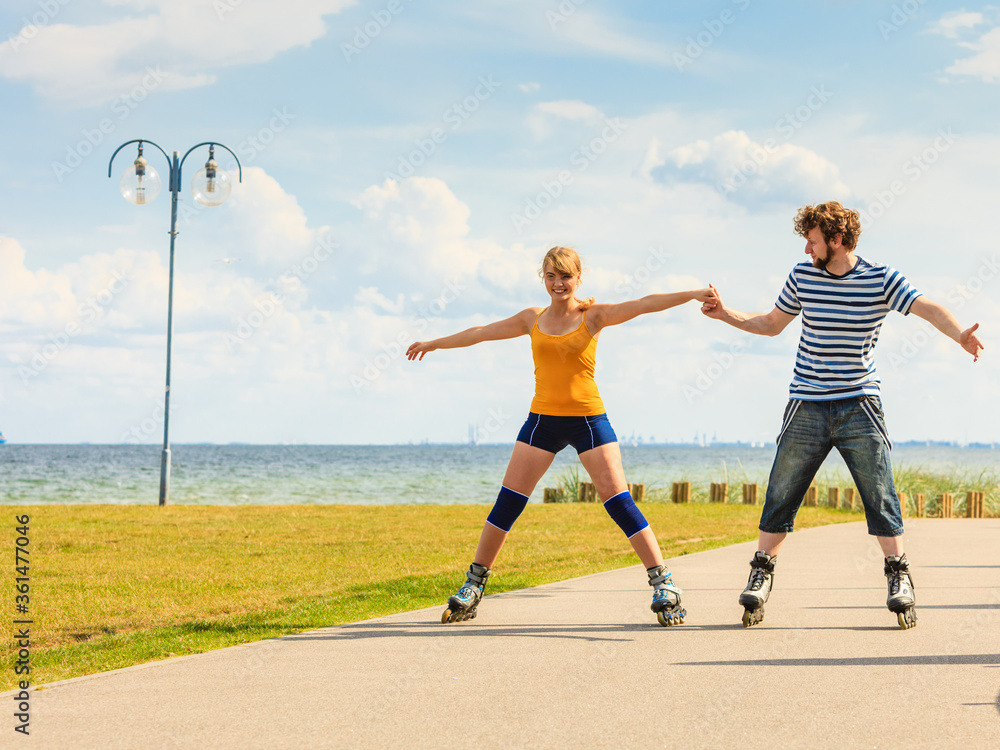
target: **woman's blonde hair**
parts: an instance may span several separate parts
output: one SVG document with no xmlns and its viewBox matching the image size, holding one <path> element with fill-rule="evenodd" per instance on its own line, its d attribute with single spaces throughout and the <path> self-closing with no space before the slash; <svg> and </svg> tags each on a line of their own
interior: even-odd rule
<svg viewBox="0 0 1000 750">
<path fill-rule="evenodd" d="M 547 251 L 542 261 L 539 271 L 539 276 L 544 278 L 545 269 L 546 265 L 551 265 L 554 271 L 558 273 L 578 276 L 582 275 L 582 266 L 579 256 L 572 248 L 561 246 L 556 246 Z M 589 309 L 595 303 L 595 298 L 591 296 L 584 300 L 576 299 L 582 311 Z"/>
</svg>

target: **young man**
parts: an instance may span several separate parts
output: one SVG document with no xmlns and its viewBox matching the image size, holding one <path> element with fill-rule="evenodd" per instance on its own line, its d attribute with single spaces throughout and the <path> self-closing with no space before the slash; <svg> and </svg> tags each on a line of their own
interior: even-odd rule
<svg viewBox="0 0 1000 750">
<path fill-rule="evenodd" d="M 726 307 L 720 299 L 704 303 L 702 313 L 751 333 L 776 336 L 801 312 L 802 328 L 787 407 L 784 414 L 759 526 L 759 542 L 748 584 L 739 601 L 745 608 L 742 625 L 749 627 L 760 622 L 772 585 L 776 558 L 814 476 L 833 447 L 843 456 L 863 500 L 869 534 L 876 536 L 885 558 L 884 571 L 888 581 L 887 607 L 896 614 L 901 629 L 916 625 L 913 586 L 902 542 L 903 529 L 900 505 L 893 481 L 889 439 L 879 397 L 879 383 L 872 356 L 882 321 L 890 310 L 922 317 L 977 359 L 983 347 L 975 333 L 978 323 L 963 331 L 950 311 L 920 295 L 895 269 L 856 256 L 855 249 L 861 230 L 858 213 L 834 201 L 801 208 L 795 218 L 795 231 L 806 239 L 805 252 L 811 260 L 794 266 L 772 312 L 752 315 Z"/>
</svg>

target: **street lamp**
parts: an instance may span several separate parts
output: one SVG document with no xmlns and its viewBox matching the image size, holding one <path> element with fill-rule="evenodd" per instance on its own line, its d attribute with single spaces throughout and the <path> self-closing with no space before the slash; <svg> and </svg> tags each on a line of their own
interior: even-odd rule
<svg viewBox="0 0 1000 750">
<path fill-rule="evenodd" d="M 109 162 L 108 175 L 110 179 L 114 158 L 124 147 L 134 143 L 138 144 L 137 158 L 122 174 L 120 189 L 123 196 L 135 205 L 144 205 L 153 201 L 161 190 L 160 176 L 154 168 L 148 164 L 143 155 L 143 144 L 150 144 L 162 153 L 167 160 L 169 169 L 168 182 L 171 195 L 171 210 L 166 369 L 163 448 L 161 462 L 159 505 L 164 506 L 168 503 L 170 471 L 169 425 L 170 403 L 172 333 L 173 327 L 172 316 L 174 277 L 174 250 L 176 234 L 177 207 L 181 181 L 181 171 L 184 161 L 195 149 L 208 145 L 209 157 L 204 167 L 195 174 L 191 187 L 194 199 L 205 206 L 217 206 L 224 202 L 231 194 L 232 184 L 229 175 L 218 167 L 214 157 L 214 150 L 217 145 L 231 154 L 236 161 L 239 172 L 239 181 L 242 182 L 242 170 L 238 157 L 225 145 L 213 142 L 199 143 L 187 151 L 183 157 L 179 157 L 179 152 L 174 150 L 172 160 L 161 147 L 151 141 L 137 139 L 126 142 L 117 148 Z"/>
</svg>

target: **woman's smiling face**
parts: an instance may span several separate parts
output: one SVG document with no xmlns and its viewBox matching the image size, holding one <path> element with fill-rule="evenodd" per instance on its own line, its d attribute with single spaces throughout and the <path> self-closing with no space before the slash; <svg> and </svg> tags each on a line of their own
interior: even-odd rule
<svg viewBox="0 0 1000 750">
<path fill-rule="evenodd" d="M 557 271 L 550 263 L 546 263 L 543 272 L 543 278 L 546 289 L 553 301 L 560 301 L 572 299 L 580 283 L 580 275 L 576 274 L 566 273 Z"/>
</svg>

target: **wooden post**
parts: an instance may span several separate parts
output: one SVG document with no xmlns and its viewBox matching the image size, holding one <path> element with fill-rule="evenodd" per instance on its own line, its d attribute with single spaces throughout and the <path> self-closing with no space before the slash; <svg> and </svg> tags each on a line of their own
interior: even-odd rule
<svg viewBox="0 0 1000 750">
<path fill-rule="evenodd" d="M 899 492 L 898 496 L 900 504 L 901 515 L 902 519 L 908 517 L 908 494 L 905 492 Z"/>
<path fill-rule="evenodd" d="M 556 488 L 545 488 L 544 490 L 543 503 L 557 503 L 563 501 L 563 494 L 561 490 Z"/>
<path fill-rule="evenodd" d="M 966 518 L 984 518 L 983 510 L 984 498 L 985 493 L 978 491 L 968 491 L 966 499 Z"/>
<path fill-rule="evenodd" d="M 940 518 L 953 518 L 953 493 L 943 493 L 939 496 L 940 514 Z"/>
<path fill-rule="evenodd" d="M 756 505 L 758 504 L 758 493 L 759 487 L 757 483 L 748 484 L 744 482 L 743 487 L 743 504 Z"/>
<path fill-rule="evenodd" d="M 849 507 L 851 511 L 855 510 L 855 498 L 856 492 L 855 488 L 851 487 L 845 489 L 844 494 L 844 507 L 847 508 Z"/>
<path fill-rule="evenodd" d="M 818 488 L 816 485 L 812 485 L 806 491 L 804 499 L 804 505 L 810 507 L 815 507 L 818 503 Z"/>
<path fill-rule="evenodd" d="M 915 493 L 915 510 L 917 519 L 925 517 L 926 493 Z"/>
<path fill-rule="evenodd" d="M 579 485 L 579 502 L 596 502 L 598 498 L 595 485 L 589 482 L 581 482 Z"/>
<path fill-rule="evenodd" d="M 644 500 L 645 488 L 645 484 L 635 484 L 629 483 L 628 486 L 629 492 L 635 502 L 641 502 Z"/>
<path fill-rule="evenodd" d="M 710 502 L 715 503 L 726 503 L 728 494 L 728 483 L 711 483 L 710 488 Z"/>
<path fill-rule="evenodd" d="M 833 509 L 839 509 L 840 505 L 840 487 L 828 487 L 828 506 Z"/>
<path fill-rule="evenodd" d="M 676 503 L 690 503 L 690 482 L 674 482 L 672 489 L 672 501 Z"/>
</svg>

